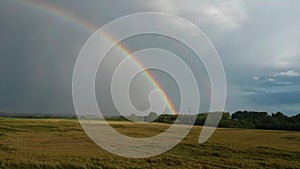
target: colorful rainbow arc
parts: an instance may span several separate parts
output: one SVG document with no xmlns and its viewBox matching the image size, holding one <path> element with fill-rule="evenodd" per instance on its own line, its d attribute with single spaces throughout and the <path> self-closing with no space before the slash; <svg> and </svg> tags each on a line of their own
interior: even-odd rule
<svg viewBox="0 0 300 169">
<path fill-rule="evenodd" d="M 37 9 L 43 12 L 47 12 L 48 13 L 56 16 L 62 19 L 77 25 L 88 31 L 92 33 L 96 32 L 98 30 L 97 26 L 93 25 L 93 24 L 86 21 L 56 5 L 44 2 L 45 1 L 25 0 L 15 0 L 16 2 L 21 3 L 26 6 Z M 149 70 L 145 69 L 145 67 L 138 59 L 133 56 L 131 51 L 129 51 L 126 47 L 119 43 L 115 47 L 122 52 L 126 56 L 130 57 L 139 68 L 144 69 L 144 74 L 152 85 L 155 88 L 160 90 L 165 98 L 167 106 L 169 110 L 172 114 L 178 114 L 174 105 L 171 100 L 165 93 L 162 86 L 160 84 L 155 78 Z M 105 34 L 106 39 L 115 42 L 115 41 L 109 34 Z"/>
</svg>

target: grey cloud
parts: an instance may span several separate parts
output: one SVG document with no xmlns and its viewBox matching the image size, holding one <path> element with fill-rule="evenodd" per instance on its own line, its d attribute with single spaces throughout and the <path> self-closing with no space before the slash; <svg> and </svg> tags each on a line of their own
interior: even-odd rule
<svg viewBox="0 0 300 169">
<path fill-rule="evenodd" d="M 228 80 L 228 99 L 226 109 L 231 112 L 240 109 L 254 109 L 268 111 L 279 111 L 294 114 L 300 109 L 299 93 L 300 83 L 298 75 L 300 71 L 300 50 L 299 46 L 300 32 L 299 8 L 300 2 L 289 0 L 279 2 L 270 0 L 263 1 L 257 0 L 233 1 L 197 1 L 193 0 L 187 1 L 168 0 L 142 1 L 134 0 L 126 1 L 116 0 L 92 1 L 86 2 L 76 1 L 55 1 L 47 2 L 55 4 L 99 28 L 103 25 L 119 17 L 137 12 L 152 11 L 167 12 L 181 16 L 193 22 L 205 32 L 215 45 L 223 62 Z M 15 1 L 4 0 L 0 2 L 0 20 L 1 24 L 0 33 L 0 75 L 1 79 L 0 88 L 0 110 L 16 112 L 55 112 L 60 113 L 73 112 L 71 89 L 72 72 L 75 61 L 82 46 L 92 33 L 83 27 L 42 10 L 27 7 Z M 272 77 L 275 81 L 267 81 Z M 201 68 L 196 71 L 203 71 Z"/>
<path fill-rule="evenodd" d="M 283 76 L 290 77 L 298 77 L 299 75 L 299 73 L 292 70 L 290 70 L 288 71 L 281 72 L 275 73 L 274 72 L 273 77 Z"/>
</svg>

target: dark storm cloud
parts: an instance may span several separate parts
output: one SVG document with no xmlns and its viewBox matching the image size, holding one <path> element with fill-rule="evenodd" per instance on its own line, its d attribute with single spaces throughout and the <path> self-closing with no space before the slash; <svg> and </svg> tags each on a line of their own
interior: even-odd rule
<svg viewBox="0 0 300 169">
<path fill-rule="evenodd" d="M 0 32 L 1 41 L 0 42 L 0 75 L 1 79 L 0 88 L 0 111 L 16 112 L 29 113 L 27 112 L 40 113 L 74 113 L 71 92 L 73 68 L 77 57 L 82 47 L 91 34 L 91 29 L 62 17 L 46 9 L 29 6 L 17 1 L 0 1 L 0 21 L 1 25 Z M 100 27 L 111 20 L 129 13 L 127 5 L 115 6 L 116 2 L 106 1 L 91 1 L 87 4 L 80 1 L 54 1 L 49 3 L 60 6 L 71 13 L 91 22 L 95 25 Z"/>
<path fill-rule="evenodd" d="M 300 2 L 290 0 L 277 2 L 272 0 L 262 1 L 258 0 L 240 1 L 193 1 L 162 0 L 144 1 L 130 1 L 112 0 L 83 2 L 78 0 L 70 1 L 63 1 L 55 0 L 47 3 L 55 4 L 81 18 L 99 27 L 119 17 L 136 12 L 151 11 L 167 12 L 181 16 L 193 22 L 207 34 L 217 48 L 224 65 L 228 81 L 228 98 L 226 110 L 233 111 L 240 109 L 256 109 L 268 111 L 280 111 L 292 114 L 298 113 L 300 106 L 299 95 L 300 81 L 298 76 L 287 76 L 287 74 L 300 73 L 300 32 L 300 22 L 299 18 Z M 90 35 L 91 31 L 51 13 L 24 5 L 17 1 L 5 0 L 0 2 L 0 75 L 1 79 L 0 88 L 0 111 L 19 112 L 52 112 L 59 113 L 74 112 L 72 102 L 71 88 L 73 67 L 81 48 Z"/>
</svg>

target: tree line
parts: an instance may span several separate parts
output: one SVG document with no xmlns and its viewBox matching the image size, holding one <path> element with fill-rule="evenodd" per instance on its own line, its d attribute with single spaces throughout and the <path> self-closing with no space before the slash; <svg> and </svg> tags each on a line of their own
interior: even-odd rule
<svg viewBox="0 0 300 169">
<path fill-rule="evenodd" d="M 300 131 L 300 114 L 292 116 L 287 116 L 280 112 L 269 114 L 266 112 L 244 111 L 238 111 L 232 114 L 224 112 L 220 121 L 218 127 L 229 128 L 237 128 L 256 129 L 279 130 L 289 130 Z M 158 116 L 155 122 L 166 123 L 170 123 L 170 124 L 174 123 L 178 116 L 179 115 L 170 115 L 165 114 Z M 195 125 L 204 125 L 208 115 L 208 113 L 202 113 L 197 115 L 195 121 Z M 189 120 L 183 119 L 182 121 L 185 123 Z M 188 115 L 186 115 L 181 118 L 188 118 Z M 180 118 L 179 121 L 180 123 Z"/>
<path fill-rule="evenodd" d="M 292 116 L 287 116 L 280 112 L 269 114 L 266 112 L 244 111 L 238 111 L 232 114 L 226 112 L 222 113 L 222 116 L 218 125 L 218 127 L 229 128 L 237 128 L 256 129 L 279 130 L 287 130 L 300 131 L 300 113 L 296 115 Z M 178 115 L 164 114 L 158 115 L 155 113 L 151 113 L 147 116 L 137 116 L 133 114 L 129 117 L 118 116 L 110 117 L 105 117 L 106 120 L 111 121 L 142 121 L 149 122 L 153 121 L 155 122 L 172 124 L 176 121 L 177 124 L 190 124 L 195 121 L 194 125 L 198 125 L 202 126 L 205 124 L 208 114 L 209 113 L 202 113 L 195 115 L 182 115 L 179 117 Z M 43 118 L 47 119 L 56 118 L 77 119 L 76 115 L 56 115 L 36 114 L 32 115 L 26 114 L 17 114 L 13 115 L 8 113 L 0 113 L 0 117 L 23 118 L 35 118 L 39 119 Z M 92 119 L 94 118 L 88 117 Z"/>
</svg>

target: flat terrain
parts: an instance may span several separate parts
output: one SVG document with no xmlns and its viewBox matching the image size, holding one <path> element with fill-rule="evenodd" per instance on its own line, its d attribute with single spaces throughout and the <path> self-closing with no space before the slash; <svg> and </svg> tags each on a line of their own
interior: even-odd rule
<svg viewBox="0 0 300 169">
<path fill-rule="evenodd" d="M 88 168 L 92 169 L 101 168 L 171 168 L 241 168 L 300 168 L 300 132 L 284 131 L 249 130 L 243 129 L 218 129 L 210 139 L 205 144 L 199 144 L 198 139 L 201 127 L 194 127 L 186 138 L 181 143 L 171 150 L 159 156 L 143 159 L 128 159 L 117 156 L 103 150 L 90 140 L 76 120 L 52 120 L 16 119 L 0 118 L 0 168 L 24 169 L 29 168 Z M 146 137 L 158 134 L 168 128 L 169 124 L 159 124 L 155 123 L 147 124 L 141 124 L 122 122 L 112 122 L 111 125 L 120 132 L 129 136 L 136 137 Z"/>
</svg>

